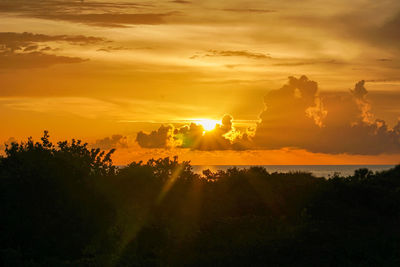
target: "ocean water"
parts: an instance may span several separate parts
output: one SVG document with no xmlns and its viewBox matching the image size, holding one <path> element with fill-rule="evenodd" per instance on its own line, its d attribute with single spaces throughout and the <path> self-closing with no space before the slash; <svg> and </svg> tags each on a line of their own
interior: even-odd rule
<svg viewBox="0 0 400 267">
<path fill-rule="evenodd" d="M 236 167 L 241 169 L 244 168 L 248 168 L 254 166 L 260 166 L 266 168 L 267 171 L 271 173 L 276 172 L 281 172 L 283 173 L 300 171 L 304 172 L 308 172 L 312 173 L 315 177 L 324 177 L 328 178 L 335 174 L 333 173 L 338 173 L 342 176 L 348 176 L 354 174 L 354 171 L 361 168 L 367 168 L 373 172 L 387 170 L 394 167 L 396 165 L 235 165 L 192 165 L 194 173 L 202 174 L 202 171 L 209 169 L 214 172 L 221 170 L 226 170 L 230 168 Z"/>
</svg>

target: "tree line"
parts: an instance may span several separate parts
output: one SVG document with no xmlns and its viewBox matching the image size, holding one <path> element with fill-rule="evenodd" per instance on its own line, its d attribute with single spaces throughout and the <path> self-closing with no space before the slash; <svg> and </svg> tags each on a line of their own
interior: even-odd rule
<svg viewBox="0 0 400 267">
<path fill-rule="evenodd" d="M 152 159 L 146 162 L 134 162 L 121 169 L 112 164 L 112 152 L 89 148 L 87 144 L 77 140 L 52 143 L 46 131 L 39 143 L 30 139 L 22 143 L 13 143 L 6 147 L 4 156 L 0 157 L 0 256 L 1 266 L 262 266 L 400 266 L 400 166 L 384 171 L 374 173 L 367 169 L 358 169 L 352 176 L 342 177 L 338 174 L 329 179 L 314 176 L 307 172 L 271 173 L 261 167 L 251 167 L 247 169 L 232 168 L 225 171 L 204 171 L 202 175 L 194 173 L 189 162 L 179 162 L 177 158 Z"/>
</svg>

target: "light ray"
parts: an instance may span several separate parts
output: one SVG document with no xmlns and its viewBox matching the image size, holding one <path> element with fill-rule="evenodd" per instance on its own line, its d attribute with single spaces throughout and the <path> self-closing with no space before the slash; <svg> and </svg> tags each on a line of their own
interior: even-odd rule
<svg viewBox="0 0 400 267">
<path fill-rule="evenodd" d="M 159 203 L 163 200 L 166 195 L 170 190 L 174 184 L 181 173 L 183 169 L 183 165 L 178 165 L 171 175 L 165 183 L 156 202 Z"/>
</svg>

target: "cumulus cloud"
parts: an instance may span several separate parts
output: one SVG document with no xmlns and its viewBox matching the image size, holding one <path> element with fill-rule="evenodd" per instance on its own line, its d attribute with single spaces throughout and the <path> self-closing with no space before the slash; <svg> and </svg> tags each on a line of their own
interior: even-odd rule
<svg viewBox="0 0 400 267">
<path fill-rule="evenodd" d="M 142 131 L 140 131 L 137 135 L 136 140 L 141 147 L 146 148 L 164 148 L 169 146 L 170 144 L 172 131 L 173 127 L 171 126 L 164 126 L 162 125 L 159 129 L 148 134 L 147 134 Z"/>
<path fill-rule="evenodd" d="M 115 134 L 110 137 L 106 137 L 102 139 L 97 140 L 92 146 L 92 147 L 104 149 L 126 148 L 128 148 L 128 138 L 125 136 L 117 134 Z"/>
<path fill-rule="evenodd" d="M 229 115 L 225 115 L 222 120 L 222 124 L 217 124 L 213 131 L 205 131 L 202 125 L 198 125 L 194 123 L 191 123 L 190 126 L 184 126 L 180 128 L 174 130 L 174 138 L 180 147 L 186 148 L 190 148 L 202 150 L 214 150 L 218 149 L 220 150 L 229 149 L 231 146 L 231 141 L 224 135 L 232 130 L 232 117 Z"/>
<path fill-rule="evenodd" d="M 260 115 L 260 120 L 257 124 L 255 131 L 248 129 L 241 132 L 234 127 L 231 115 L 225 115 L 213 131 L 205 131 L 202 125 L 194 123 L 175 128 L 171 126 L 161 126 L 158 130 L 148 134 L 141 132 L 137 135 L 137 140 L 140 146 L 151 148 L 178 147 L 199 150 L 229 150 L 299 148 L 314 152 L 334 154 L 339 153 L 374 155 L 384 153 L 400 153 L 400 121 L 393 127 L 389 127 L 385 121 L 375 117 L 371 110 L 371 104 L 368 99 L 368 92 L 365 86 L 365 81 L 361 81 L 355 84 L 354 89 L 349 90 L 348 95 L 338 94 L 320 95 L 317 82 L 310 80 L 305 75 L 299 78 L 289 77 L 288 83 L 276 90 L 270 90 L 264 98 L 265 108 Z"/>
<path fill-rule="evenodd" d="M 289 83 L 280 89 L 271 91 L 265 98 L 265 109 L 260 116 L 261 122 L 257 125 L 257 129 L 253 140 L 256 147 L 266 149 L 289 147 L 303 148 L 313 152 L 332 153 L 367 154 L 393 153 L 400 152 L 400 140 L 399 123 L 391 130 L 384 120 L 376 119 L 371 112 L 364 81 L 359 81 L 347 96 L 339 95 L 332 95 L 322 99 L 318 94 L 318 83 L 309 80 L 305 75 L 298 79 L 290 76 Z"/>
<path fill-rule="evenodd" d="M 227 114 L 223 116 L 220 124 L 216 124 L 215 128 L 210 131 L 206 131 L 202 125 L 193 122 L 188 125 L 184 125 L 180 127 L 166 126 L 161 126 L 158 130 L 147 134 L 143 132 L 139 132 L 136 140 L 141 147 L 148 148 L 166 148 L 170 147 L 187 148 L 198 150 L 215 150 L 244 149 L 248 146 L 249 140 L 249 134 L 247 133 L 242 134 L 233 127 L 232 116 Z"/>
<path fill-rule="evenodd" d="M 272 90 L 264 97 L 265 109 L 260 115 L 261 122 L 257 125 L 256 134 L 254 138 L 254 145 L 261 148 L 275 149 L 285 147 L 291 147 L 304 146 L 306 141 L 315 138 L 313 135 L 320 126 L 316 121 L 322 121 L 323 117 L 326 113 L 322 105 L 316 104 L 320 102 L 318 95 L 318 84 L 304 76 L 299 79 L 293 77 L 289 77 L 289 82 L 281 88 L 277 90 Z"/>
</svg>

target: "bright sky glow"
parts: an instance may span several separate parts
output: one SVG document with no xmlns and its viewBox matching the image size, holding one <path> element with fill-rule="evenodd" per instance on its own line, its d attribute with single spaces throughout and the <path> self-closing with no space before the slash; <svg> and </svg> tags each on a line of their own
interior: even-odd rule
<svg viewBox="0 0 400 267">
<path fill-rule="evenodd" d="M 221 122 L 217 120 L 207 119 L 197 119 L 199 120 L 195 120 L 194 123 L 202 125 L 205 131 L 211 131 L 215 129 L 216 125 L 221 123 Z"/>
</svg>

